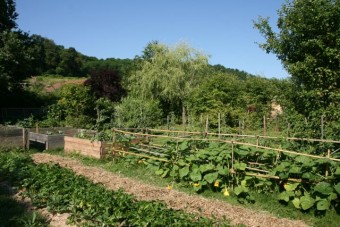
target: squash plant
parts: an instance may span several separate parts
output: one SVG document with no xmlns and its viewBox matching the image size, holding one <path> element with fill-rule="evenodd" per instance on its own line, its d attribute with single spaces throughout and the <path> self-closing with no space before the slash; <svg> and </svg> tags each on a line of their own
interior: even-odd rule
<svg viewBox="0 0 340 227">
<path fill-rule="evenodd" d="M 310 157 L 294 155 L 267 150 L 241 145 L 234 145 L 234 161 L 232 164 L 232 148 L 230 144 L 222 143 L 191 140 L 184 141 L 168 141 L 163 152 L 167 154 L 168 162 L 163 162 L 150 160 L 146 161 L 147 165 L 155 169 L 155 173 L 163 177 L 171 177 L 174 181 L 181 182 L 185 182 L 197 192 L 201 192 L 207 189 L 215 191 L 230 192 L 237 196 L 240 203 L 254 202 L 254 198 L 251 196 L 252 192 L 263 193 L 279 192 L 278 200 L 286 202 L 292 202 L 296 208 L 304 210 L 312 209 L 323 210 L 327 210 L 339 205 L 339 200 L 340 182 L 339 184 L 340 168 L 339 163 L 325 159 L 314 159 Z M 248 175 L 260 173 L 267 175 L 267 178 L 259 178 Z M 295 182 L 288 181 L 293 178 L 300 182 Z M 327 171 L 328 175 L 324 176 Z"/>
</svg>

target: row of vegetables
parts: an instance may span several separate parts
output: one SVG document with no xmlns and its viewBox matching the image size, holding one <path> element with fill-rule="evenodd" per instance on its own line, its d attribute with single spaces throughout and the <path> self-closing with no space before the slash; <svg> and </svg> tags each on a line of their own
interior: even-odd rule
<svg viewBox="0 0 340 227">
<path fill-rule="evenodd" d="M 122 136 L 120 141 L 136 155 L 147 152 L 147 156 L 124 155 L 124 158 L 133 162 L 143 163 L 154 170 L 156 174 L 166 178 L 170 178 L 177 182 L 181 182 L 199 192 L 206 190 L 221 192 L 228 196 L 232 194 L 236 195 L 241 203 L 255 202 L 254 193 L 278 193 L 278 200 L 284 203 L 292 203 L 297 209 L 306 210 L 314 209 L 320 211 L 326 211 L 340 206 L 340 162 L 324 158 L 317 158 L 285 153 L 243 145 L 232 145 L 225 143 L 194 140 L 169 140 L 161 147 L 151 146 L 143 144 L 133 144 L 128 142 L 135 139 L 131 137 Z M 156 155 L 161 156 L 164 160 L 151 158 Z"/>
<path fill-rule="evenodd" d="M 201 217 L 199 217 L 179 211 L 167 208 L 165 204 L 155 201 L 137 201 L 133 196 L 126 194 L 123 190 L 115 191 L 106 190 L 102 185 L 93 183 L 81 176 L 76 175 L 70 170 L 62 168 L 58 165 L 46 164 L 35 165 L 29 156 L 18 153 L 9 152 L 0 154 L 0 175 L 4 178 L 1 180 L 8 180 L 15 186 L 26 196 L 31 197 L 33 204 L 37 207 L 46 207 L 50 212 L 70 213 L 69 222 L 80 224 L 84 226 L 210 226 L 215 225 L 217 221 Z M 228 226 L 228 223 L 222 223 L 218 222 L 218 226 Z"/>
</svg>

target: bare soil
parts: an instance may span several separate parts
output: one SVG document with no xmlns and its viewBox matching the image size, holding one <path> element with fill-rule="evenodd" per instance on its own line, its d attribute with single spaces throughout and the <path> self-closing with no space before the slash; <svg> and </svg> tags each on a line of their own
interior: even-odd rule
<svg viewBox="0 0 340 227">
<path fill-rule="evenodd" d="M 101 168 L 87 166 L 83 165 L 80 161 L 66 157 L 64 157 L 42 153 L 32 154 L 35 163 L 57 163 L 61 166 L 73 170 L 76 174 L 85 176 L 93 182 L 96 183 L 101 183 L 109 189 L 114 190 L 123 189 L 126 193 L 134 195 L 137 200 L 157 200 L 166 203 L 169 208 L 171 208 L 207 217 L 226 218 L 231 221 L 231 225 L 243 224 L 247 226 L 265 226 L 263 227 L 282 226 L 288 227 L 309 226 L 302 221 L 276 217 L 268 212 L 264 211 L 256 211 L 241 207 L 242 206 L 232 205 L 219 200 L 207 199 L 197 195 L 190 195 L 174 190 L 170 190 L 146 184 L 129 178 L 123 177 L 115 173 L 109 172 Z"/>
<path fill-rule="evenodd" d="M 83 84 L 86 79 L 78 79 L 74 80 L 70 80 L 61 82 L 58 82 L 46 87 L 45 90 L 48 92 L 52 92 L 56 90 L 61 88 L 63 86 L 67 84 Z"/>
</svg>

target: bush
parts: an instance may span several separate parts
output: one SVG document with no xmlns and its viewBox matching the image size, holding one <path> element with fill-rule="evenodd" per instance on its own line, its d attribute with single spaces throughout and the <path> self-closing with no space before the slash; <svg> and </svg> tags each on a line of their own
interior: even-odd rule
<svg viewBox="0 0 340 227">
<path fill-rule="evenodd" d="M 160 124 L 162 119 L 162 112 L 159 106 L 159 102 L 151 99 L 145 100 L 138 98 L 129 96 L 124 98 L 120 104 L 116 106 L 115 111 L 116 111 L 115 116 L 115 122 L 118 127 L 131 127 L 135 128 L 150 127 L 154 127 Z"/>
</svg>

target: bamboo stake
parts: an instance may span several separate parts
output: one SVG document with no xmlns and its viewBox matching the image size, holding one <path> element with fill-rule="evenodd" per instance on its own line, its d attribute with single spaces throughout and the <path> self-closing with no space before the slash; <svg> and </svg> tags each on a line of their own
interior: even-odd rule
<svg viewBox="0 0 340 227">
<path fill-rule="evenodd" d="M 258 169 L 259 168 L 246 167 L 246 169 L 253 171 L 264 172 L 265 173 L 269 173 L 269 171 Z"/>
<path fill-rule="evenodd" d="M 221 136 L 221 115 L 222 114 L 218 113 L 218 137 L 220 140 Z"/>
<path fill-rule="evenodd" d="M 209 118 L 207 114 L 206 121 L 205 133 L 208 134 L 209 126 Z"/>
<path fill-rule="evenodd" d="M 305 138 L 287 137 L 280 137 L 268 136 L 264 136 L 258 135 L 259 138 L 277 139 L 294 140 L 298 140 L 312 142 L 320 142 L 331 143 L 335 143 L 340 144 L 340 141 L 332 140 L 317 139 Z M 199 132 L 190 132 L 171 130 L 153 129 L 149 129 L 149 131 L 162 132 L 184 132 L 188 134 L 197 134 L 197 135 L 201 134 L 201 135 L 205 133 Z M 224 136 L 230 136 L 243 137 L 252 138 L 256 138 L 256 135 L 248 135 L 230 134 L 224 134 L 222 133 L 219 135 Z M 216 133 L 208 132 L 208 135 L 218 135 L 218 133 Z"/>
<path fill-rule="evenodd" d="M 266 135 L 266 116 L 263 116 L 263 131 L 264 129 L 263 133 L 265 137 Z"/>
<path fill-rule="evenodd" d="M 186 140 L 205 141 L 209 141 L 225 143 L 231 144 L 232 143 L 240 145 L 248 146 L 253 147 L 257 147 L 266 150 L 270 150 L 278 152 L 286 153 L 290 154 L 303 156 L 320 159 L 326 159 L 334 161 L 340 162 L 340 159 L 331 158 L 313 155 L 300 153 L 294 151 L 290 151 L 281 149 L 273 148 L 262 146 L 257 146 L 253 144 L 240 142 L 234 141 L 223 140 L 213 139 L 208 139 L 190 138 L 180 137 L 176 137 L 161 135 L 151 135 L 151 134 L 148 136 L 153 137 L 165 138 L 178 139 Z M 138 135 L 144 135 L 141 133 L 137 133 L 129 132 L 118 130 L 115 131 L 120 133 Z"/>
<path fill-rule="evenodd" d="M 172 130 L 156 129 L 149 129 L 151 128 L 147 129 L 152 132 L 167 132 L 180 133 L 195 134 L 204 134 L 201 132 L 191 132 L 179 130 Z"/>
<path fill-rule="evenodd" d="M 327 163 L 325 175 L 327 178 L 329 174 L 329 164 Z M 330 158 L 331 152 L 329 148 L 327 151 L 327 157 Z"/>
<path fill-rule="evenodd" d="M 325 138 L 324 137 L 324 115 L 321 115 L 321 139 Z"/>
<path fill-rule="evenodd" d="M 152 148 L 162 150 L 168 150 L 163 147 L 159 146 L 155 146 L 144 144 L 138 144 L 139 146 Z"/>
<path fill-rule="evenodd" d="M 164 156 L 162 157 L 167 156 L 169 155 L 165 154 L 156 152 L 149 151 L 144 149 L 141 149 L 133 147 L 129 147 L 129 149 L 130 149 L 146 153 L 152 154 L 158 156 Z"/>
<path fill-rule="evenodd" d="M 246 173 L 245 174 L 245 175 L 250 176 L 252 176 L 262 178 L 275 179 L 280 180 L 280 177 L 276 176 L 272 176 L 260 174 Z M 301 179 L 289 178 L 286 180 L 294 182 L 298 182 L 299 183 L 303 181 Z"/>
<path fill-rule="evenodd" d="M 231 168 L 234 172 L 234 141 L 231 141 L 232 149 L 232 163 L 231 161 L 232 168 Z"/>
<path fill-rule="evenodd" d="M 115 151 L 119 153 L 123 153 L 136 156 L 141 157 L 152 159 L 165 162 L 169 162 L 168 160 L 160 158 L 158 158 L 146 155 L 138 154 L 137 154 L 133 152 L 124 151 L 122 150 L 112 149 L 112 151 Z"/>
</svg>

